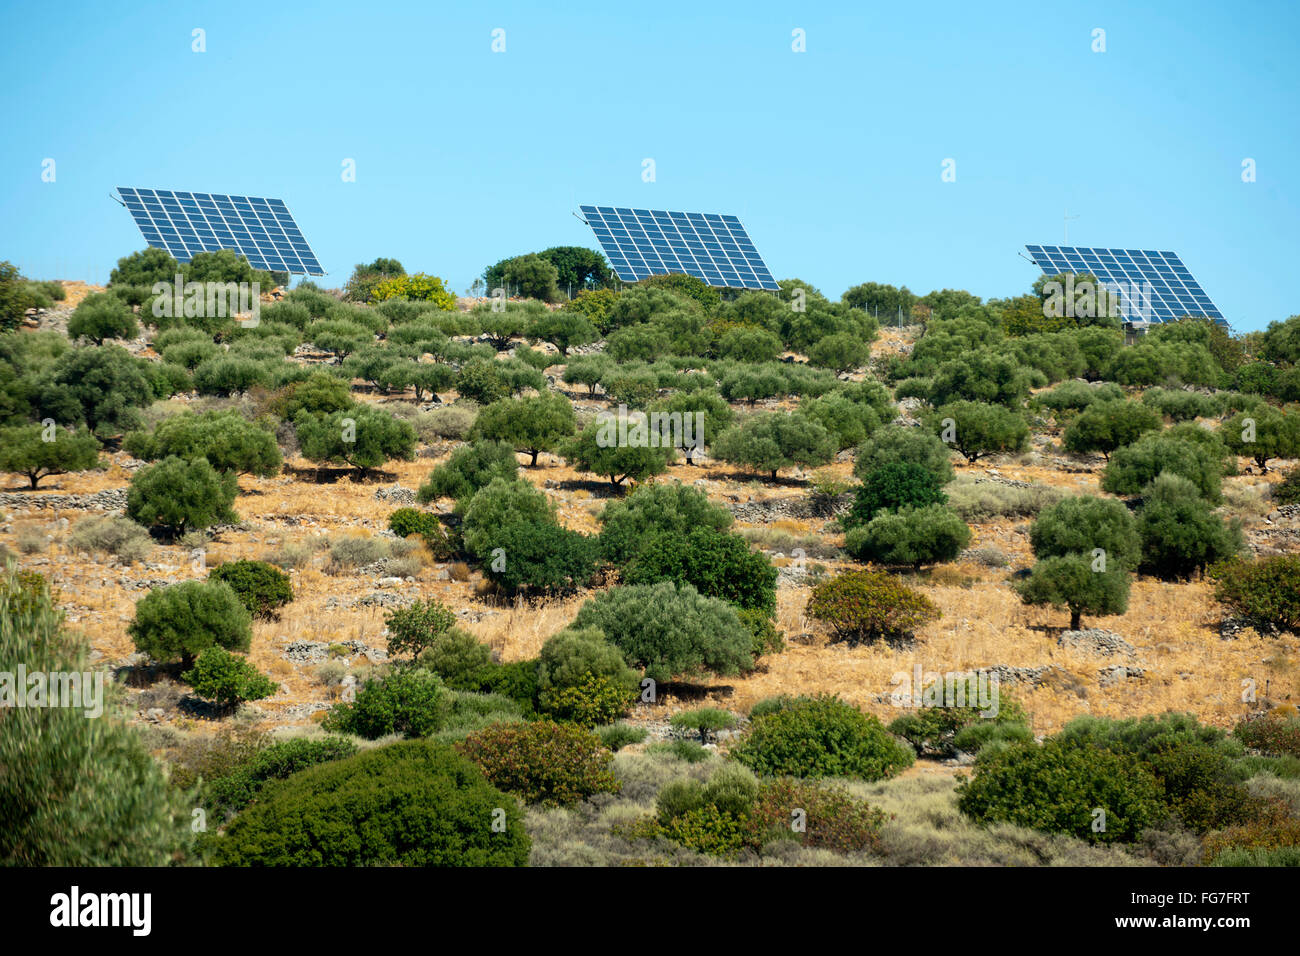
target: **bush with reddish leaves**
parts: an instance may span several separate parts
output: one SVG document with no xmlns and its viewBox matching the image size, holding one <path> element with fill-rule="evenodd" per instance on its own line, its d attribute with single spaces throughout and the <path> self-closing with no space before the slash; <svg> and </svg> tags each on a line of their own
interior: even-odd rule
<svg viewBox="0 0 1300 956">
<path fill-rule="evenodd" d="M 1271 756 L 1289 755 L 1295 757 L 1300 757 L 1300 718 L 1268 715 L 1239 723 L 1233 730 L 1233 735 L 1249 748 Z"/>
<path fill-rule="evenodd" d="M 793 839 L 808 847 L 827 849 L 836 852 L 877 851 L 880 847 L 880 830 L 887 817 L 884 812 L 856 799 L 845 788 L 789 778 L 780 778 L 762 783 L 756 804 L 749 817 L 750 843 L 756 850 L 776 839 Z"/>
<path fill-rule="evenodd" d="M 479 766 L 488 780 L 496 787 L 519 797 L 526 802 L 554 806 L 576 803 L 597 793 L 617 793 L 621 787 L 610 769 L 613 754 L 593 732 L 572 724 L 539 721 L 531 723 L 493 725 L 467 738 L 455 748 Z"/>
<path fill-rule="evenodd" d="M 1286 802 L 1279 799 L 1272 799 L 1256 809 L 1248 822 L 1212 833 L 1206 837 L 1204 846 L 1206 863 L 1214 863 L 1221 856 L 1238 851 L 1258 851 L 1265 856 L 1275 853 L 1300 848 L 1300 819 L 1295 816 Z"/>
<path fill-rule="evenodd" d="M 816 586 L 807 605 L 809 615 L 828 624 L 834 631 L 837 639 L 853 643 L 901 638 L 923 624 L 938 618 L 941 613 L 929 598 L 903 584 L 886 572 L 865 570 L 845 572 Z"/>
</svg>

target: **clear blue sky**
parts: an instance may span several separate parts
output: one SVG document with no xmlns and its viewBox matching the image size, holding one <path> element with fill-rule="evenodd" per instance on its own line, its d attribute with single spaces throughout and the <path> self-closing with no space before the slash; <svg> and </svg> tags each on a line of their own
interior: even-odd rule
<svg viewBox="0 0 1300 956">
<path fill-rule="evenodd" d="M 1071 244 L 1175 250 L 1237 329 L 1250 330 L 1300 311 L 1295 288 L 1300 202 L 1300 57 L 1296 56 L 1300 3 L 1019 3 L 565 3 L 20 3 L 2 0 L 0 73 L 0 253 L 31 276 L 105 280 L 117 258 L 145 245 L 128 213 L 108 196 L 119 184 L 276 197 L 285 199 L 330 274 L 323 283 L 341 286 L 354 264 L 383 255 L 445 278 L 460 292 L 497 259 L 560 244 L 597 245 L 571 213 L 581 202 L 734 213 L 741 217 L 775 275 L 807 280 L 832 297 L 868 279 L 928 290 L 961 287 L 986 297 L 1026 292 L 1037 271 L 1017 255 L 1026 243 L 1060 243 L 1067 208 Z M 195 27 L 206 30 L 206 54 L 190 50 Z M 1257 163 L 1257 182 L 1241 182 L 1244 158 Z M 491 52 L 493 29 L 505 29 L 506 52 Z M 807 53 L 790 50 L 795 28 L 805 30 Z M 45 158 L 56 160 L 56 182 L 40 181 Z M 656 182 L 641 181 L 644 158 L 656 160 Z M 1094 28 L 1105 29 L 1106 53 L 1092 52 Z M 942 162 L 956 161 L 956 182 L 941 182 Z M 356 161 L 356 182 L 341 180 L 343 159 Z"/>
</svg>

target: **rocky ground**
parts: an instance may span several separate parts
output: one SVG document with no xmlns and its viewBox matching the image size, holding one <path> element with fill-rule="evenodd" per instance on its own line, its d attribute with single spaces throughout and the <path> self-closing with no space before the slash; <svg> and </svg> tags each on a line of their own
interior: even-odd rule
<svg viewBox="0 0 1300 956">
<path fill-rule="evenodd" d="M 849 566 L 829 518 L 809 509 L 806 474 L 792 473 L 773 483 L 707 460 L 697 465 L 676 464 L 658 481 L 680 481 L 700 488 L 734 513 L 737 529 L 768 550 L 780 570 L 777 620 L 788 641 L 783 653 L 765 658 L 753 675 L 674 690 L 656 708 L 639 708 L 633 719 L 661 732 L 673 710 L 709 703 L 743 713 L 758 699 L 780 693 L 837 693 L 888 721 L 898 714 L 889 699 L 899 674 L 994 669 L 1008 692 L 1026 707 L 1038 734 L 1053 732 L 1078 713 L 1120 717 L 1182 709 L 1226 728 L 1255 706 L 1241 702 L 1243 680 L 1281 701 L 1292 695 L 1300 646 L 1294 635 L 1267 635 L 1225 619 L 1206 582 L 1171 583 L 1137 578 L 1127 614 L 1085 621 L 1084 630 L 1068 632 L 1063 612 L 1022 606 L 1008 583 L 1031 564 L 1027 519 L 999 517 L 972 521 L 972 543 L 960 560 L 913 576 L 914 582 L 943 612 L 906 647 L 837 645 L 805 612 L 811 585 L 819 575 Z M 102 471 L 48 479 L 33 493 L 15 475 L 0 481 L 0 539 L 26 566 L 51 577 L 70 622 L 88 636 L 97 659 L 123 669 L 140 720 L 199 727 L 208 718 L 181 686 L 142 669 L 127 632 L 135 602 L 152 587 L 206 575 L 209 566 L 237 558 L 266 559 L 276 551 L 342 535 L 386 535 L 387 515 L 410 500 L 432 466 L 450 453 L 452 442 L 426 447 L 414 463 L 392 463 L 374 480 L 315 483 L 309 462 L 290 458 L 291 471 L 271 479 L 240 477 L 239 524 L 217 528 L 197 555 L 193 543 L 157 543 L 144 561 L 128 563 L 72 550 L 68 537 L 77 524 L 97 515 L 121 513 L 130 476 L 139 463 L 122 454 L 104 456 Z M 250 660 L 282 685 L 279 695 L 246 708 L 243 719 L 266 729 L 309 725 L 371 668 L 384 666 L 385 611 L 420 598 L 438 598 L 457 610 L 464 625 L 506 661 L 535 656 L 546 638 L 570 622 L 583 597 L 534 603 L 498 601 L 474 569 L 424 556 L 416 574 L 393 574 L 381 565 L 343 571 L 329 567 L 326 551 L 307 548 L 310 556 L 291 572 L 296 596 L 278 621 L 256 623 Z M 1046 487 L 1068 493 L 1095 492 L 1102 462 L 1067 457 L 1051 434 L 1039 436 L 1030 452 L 957 467 L 958 481 L 975 489 Z M 1230 511 L 1243 517 L 1251 547 L 1260 554 L 1300 548 L 1300 508 L 1272 506 L 1266 488 L 1278 475 L 1252 475 L 1243 460 L 1242 474 L 1224 482 Z M 588 533 L 598 530 L 597 515 L 613 491 L 544 453 L 535 467 L 520 470 L 557 505 L 563 524 Z M 877 354 L 906 350 L 916 329 L 884 330 Z M 41 317 L 42 328 L 66 321 L 70 301 Z M 851 478 L 851 455 L 825 469 L 843 481 Z M 583 392 L 571 395 L 581 406 L 604 407 Z M 364 396 L 368 401 L 399 402 L 401 397 Z"/>
</svg>

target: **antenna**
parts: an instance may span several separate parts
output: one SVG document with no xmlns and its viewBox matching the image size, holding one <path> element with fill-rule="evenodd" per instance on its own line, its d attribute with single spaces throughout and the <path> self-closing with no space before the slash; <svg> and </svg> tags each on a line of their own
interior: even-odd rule
<svg viewBox="0 0 1300 956">
<path fill-rule="evenodd" d="M 1068 221 L 1080 218 L 1078 215 L 1074 216 L 1068 216 L 1068 209 L 1064 211 L 1063 219 L 1064 237 L 1063 245 L 1069 246 L 1068 231 Z"/>
<path fill-rule="evenodd" d="M 119 196 L 111 192 L 109 195 L 111 199 L 112 199 L 120 205 L 122 205 L 125 209 L 125 203 L 121 200 Z"/>
<path fill-rule="evenodd" d="M 581 215 L 576 212 L 572 212 L 572 215 L 585 225 L 590 226 L 590 224 L 587 220 L 583 219 Z"/>
</svg>

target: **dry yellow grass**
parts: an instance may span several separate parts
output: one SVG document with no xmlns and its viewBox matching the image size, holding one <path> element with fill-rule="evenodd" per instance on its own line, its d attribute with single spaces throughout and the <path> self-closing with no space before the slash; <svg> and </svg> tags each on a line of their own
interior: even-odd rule
<svg viewBox="0 0 1300 956">
<path fill-rule="evenodd" d="M 893 689 L 892 675 L 920 666 L 927 672 L 961 671 L 990 665 L 1055 666 L 1070 677 L 1037 689 L 1012 684 L 1004 688 L 1030 710 L 1037 733 L 1051 733 L 1077 713 L 1125 716 L 1185 709 L 1218 726 L 1230 726 L 1246 708 L 1240 701 L 1243 679 L 1252 679 L 1280 700 L 1293 695 L 1300 644 L 1294 635 L 1264 638 L 1249 630 L 1236 640 L 1221 640 L 1216 629 L 1221 615 L 1205 582 L 1171 584 L 1143 578 L 1134 582 L 1129 610 L 1122 616 L 1086 619 L 1086 625 L 1114 630 L 1133 644 L 1145 676 L 1102 688 L 1097 675 L 1101 667 L 1120 662 L 1058 647 L 1055 636 L 1069 618 L 1061 611 L 1023 607 L 1008 585 L 1008 572 L 962 562 L 916 583 L 942 610 L 942 618 L 922 629 L 913 648 L 837 646 L 805 613 L 808 587 L 781 589 L 777 617 L 789 640 L 784 653 L 767 657 L 751 676 L 715 681 L 707 690 L 719 704 L 742 711 L 765 696 L 784 693 L 837 693 L 886 719 L 896 716 L 885 699 Z M 208 546 L 207 565 L 240 558 L 264 558 L 279 545 L 319 535 L 360 534 L 382 530 L 396 505 L 373 497 L 377 488 L 397 482 L 414 490 L 440 458 L 387 464 L 384 476 L 365 482 L 344 479 L 317 485 L 305 460 L 293 460 L 294 476 L 242 477 L 236 508 L 247 524 L 244 530 L 223 533 Z M 357 574 L 327 575 L 322 553 L 293 575 L 296 598 L 278 621 L 256 623 L 250 660 L 282 684 L 281 694 L 259 704 L 267 723 L 307 723 L 308 717 L 285 715 L 295 705 L 330 702 L 331 692 L 316 680 L 313 666 L 288 662 L 281 654 L 291 641 L 359 641 L 383 648 L 384 609 L 349 605 L 377 589 L 377 581 Z M 168 572 L 116 568 L 69 550 L 62 532 L 47 551 L 19 559 L 50 575 L 77 627 L 109 662 L 133 651 L 127 631 L 135 602 L 147 592 L 125 588 L 118 578 L 178 580 L 201 576 L 179 545 L 157 546 L 147 561 L 176 569 Z M 546 638 L 570 622 L 583 599 L 500 605 L 480 595 L 482 577 L 477 571 L 464 580 L 439 580 L 434 567 L 426 566 L 415 582 L 392 586 L 392 591 L 464 609 L 463 625 L 508 661 L 535 657 Z M 520 473 L 553 500 L 564 525 L 591 534 L 600 528 L 595 516 L 613 493 L 609 486 L 544 454 L 536 466 Z M 807 490 L 789 476 L 775 486 L 716 463 L 678 464 L 659 480 L 697 482 L 719 504 L 796 497 Z M 982 475 L 991 467 L 1007 478 L 1050 485 L 1081 493 L 1096 493 L 1099 468 L 1077 474 L 1060 471 L 1027 455 L 957 466 L 958 474 Z M 1000 519 L 974 525 L 971 547 L 996 546 L 1021 568 L 1031 561 L 1026 522 Z M 116 464 L 105 470 L 46 479 L 40 494 L 83 493 L 126 486 L 132 473 Z M 85 520 L 85 512 L 4 509 L 12 520 L 0 541 L 16 551 L 15 534 L 23 524 L 53 525 L 58 519 Z M 778 520 L 742 526 L 777 529 L 797 536 L 820 535 L 824 521 Z M 908 343 L 909 331 L 884 330 L 877 351 L 897 350 Z M 853 465 L 845 460 L 821 470 L 849 480 Z M 1240 485 L 1276 481 L 1280 468 L 1269 475 L 1229 479 Z M 26 483 L 11 475 L 2 487 L 21 491 Z M 832 573 L 850 564 L 825 561 Z M 1248 529 L 1263 520 L 1252 514 Z"/>
</svg>

